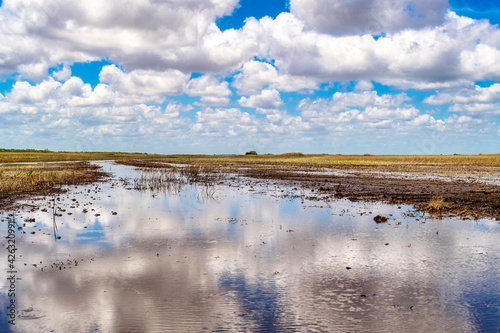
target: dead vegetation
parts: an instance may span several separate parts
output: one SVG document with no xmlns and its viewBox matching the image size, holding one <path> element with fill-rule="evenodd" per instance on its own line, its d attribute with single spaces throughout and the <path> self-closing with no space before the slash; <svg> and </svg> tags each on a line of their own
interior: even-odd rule
<svg viewBox="0 0 500 333">
<path fill-rule="evenodd" d="M 451 208 L 451 204 L 446 203 L 442 197 L 433 197 L 427 204 L 427 209 L 432 212 L 443 212 L 447 211 Z"/>
<path fill-rule="evenodd" d="M 375 222 L 379 224 L 380 223 L 386 223 L 388 221 L 388 217 L 384 215 L 377 215 L 373 218 Z"/>
<path fill-rule="evenodd" d="M 18 199 L 27 195 L 45 195 L 60 191 L 62 185 L 82 184 L 94 182 L 104 177 L 106 174 L 100 171 L 100 167 L 84 162 L 76 163 L 56 163 L 52 164 L 16 165 L 6 165 L 0 166 L 0 210 L 10 206 Z"/>
</svg>

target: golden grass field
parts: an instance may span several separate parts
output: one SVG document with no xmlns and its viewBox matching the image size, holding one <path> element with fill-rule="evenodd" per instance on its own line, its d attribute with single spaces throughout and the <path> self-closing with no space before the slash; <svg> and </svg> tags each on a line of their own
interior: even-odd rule
<svg viewBox="0 0 500 333">
<path fill-rule="evenodd" d="M 0 152 L 0 163 L 42 162 L 57 161 L 111 160 L 144 159 L 161 160 L 181 163 L 206 164 L 262 163 L 271 164 L 310 165 L 334 165 L 341 164 L 368 165 L 383 165 L 400 164 L 404 165 L 419 164 L 448 164 L 500 166 L 500 154 L 467 155 L 353 155 L 310 154 L 289 153 L 274 155 L 165 155 L 151 154 L 102 152 L 92 153 L 52 152 L 41 153 L 21 152 Z"/>
<path fill-rule="evenodd" d="M 0 163 L 15 163 L 38 162 L 47 162 L 70 161 L 108 160 L 116 160 L 132 158 L 146 158 L 152 156 L 147 154 L 110 153 L 106 152 L 102 153 L 98 152 L 94 153 L 84 153 L 62 152 L 0 152 Z"/>
<path fill-rule="evenodd" d="M 500 179 L 500 154 L 478 155 L 342 155 L 314 154 L 306 155 L 299 153 L 288 153 L 277 155 L 181 155 L 159 156 L 155 157 L 156 161 L 217 167 L 223 166 L 227 168 L 249 168 L 255 171 L 262 170 L 278 170 L 282 172 L 309 171 L 323 171 L 336 170 L 361 173 L 367 175 L 376 175 L 381 172 L 406 173 L 421 176 L 438 176 L 471 178 L 478 177 L 484 179 Z"/>
<path fill-rule="evenodd" d="M 500 166 L 500 154 L 476 155 L 341 155 L 319 154 L 286 153 L 277 155 L 174 155 L 160 156 L 156 155 L 155 159 L 178 163 L 207 164 L 270 164 L 305 166 L 320 166 L 325 167 L 339 165 L 402 165 L 406 166 L 415 165 L 460 165 L 469 166 L 473 165 L 492 166 Z"/>
</svg>

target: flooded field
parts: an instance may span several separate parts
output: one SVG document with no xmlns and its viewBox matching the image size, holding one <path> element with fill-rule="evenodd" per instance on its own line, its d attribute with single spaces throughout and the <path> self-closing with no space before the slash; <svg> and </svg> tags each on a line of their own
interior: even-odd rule
<svg viewBox="0 0 500 333">
<path fill-rule="evenodd" d="M 150 172 L 108 162 L 98 162 L 111 176 L 110 181 L 84 186 L 72 186 L 67 193 L 26 201 L 22 209 L 1 215 L 2 246 L 7 249 L 2 260 L 0 332 L 187 332 L 214 331 L 445 332 L 500 332 L 500 223 L 492 219 L 464 220 L 456 218 L 436 219 L 414 210 L 412 206 L 357 202 L 341 199 L 323 201 L 307 199 L 313 190 L 281 185 L 271 181 L 240 178 L 230 182 L 193 182 L 180 175 Z M 388 216 L 387 223 L 375 223 L 375 215 Z"/>
</svg>

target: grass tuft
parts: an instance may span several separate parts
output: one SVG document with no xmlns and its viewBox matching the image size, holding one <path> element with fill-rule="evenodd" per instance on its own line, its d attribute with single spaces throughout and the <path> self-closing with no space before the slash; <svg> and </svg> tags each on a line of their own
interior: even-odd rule
<svg viewBox="0 0 500 333">
<path fill-rule="evenodd" d="M 449 210 L 452 206 L 450 204 L 446 203 L 442 197 L 433 197 L 427 204 L 427 208 L 429 211 L 440 212 Z"/>
</svg>

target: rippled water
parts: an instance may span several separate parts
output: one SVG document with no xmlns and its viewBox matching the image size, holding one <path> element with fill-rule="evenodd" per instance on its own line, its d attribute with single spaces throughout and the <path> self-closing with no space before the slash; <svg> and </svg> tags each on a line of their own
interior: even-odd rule
<svg viewBox="0 0 500 333">
<path fill-rule="evenodd" d="M 305 200 L 300 190 L 268 184 L 248 184 L 240 186 L 189 184 L 170 187 L 170 192 L 137 191 L 131 188 L 139 172 L 130 167 L 102 163 L 105 169 L 115 173 L 111 182 L 85 187 L 73 187 L 69 193 L 33 202 L 41 208 L 30 212 L 30 206 L 15 214 L 17 234 L 15 299 L 17 315 L 14 326 L 8 324 L 7 307 L 10 303 L 9 292 L 7 250 L 0 260 L 2 275 L 0 331 L 29 332 L 188 332 L 211 331 L 450 332 L 500 332 L 500 223 L 491 220 L 467 221 L 456 219 L 436 220 L 414 213 L 411 207 L 368 203 L 355 203 L 344 200 L 326 202 Z M 372 218 L 378 214 L 391 214 L 388 224 L 376 224 Z M 5 212 L 0 225 L 3 234 L 7 236 L 9 216 Z M 8 240 L 2 239 L 1 244 L 5 249 Z M 36 222 L 24 222 L 33 217 Z"/>
</svg>

